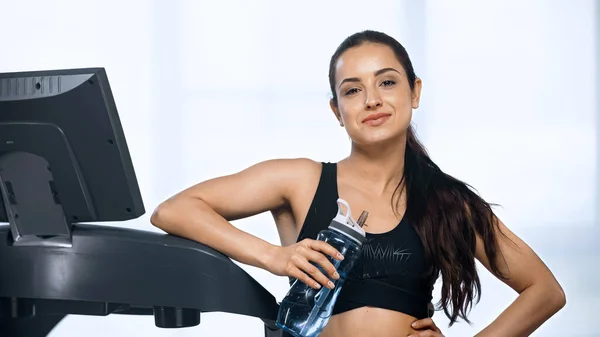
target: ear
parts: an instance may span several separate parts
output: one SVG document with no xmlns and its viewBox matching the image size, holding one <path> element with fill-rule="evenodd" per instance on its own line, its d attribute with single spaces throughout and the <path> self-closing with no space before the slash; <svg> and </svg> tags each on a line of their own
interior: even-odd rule
<svg viewBox="0 0 600 337">
<path fill-rule="evenodd" d="M 419 106 L 421 93 L 422 85 L 422 81 L 420 78 L 416 78 L 415 81 L 414 85 L 414 89 L 412 91 L 412 105 L 413 109 L 417 109 Z"/>
<path fill-rule="evenodd" d="M 331 99 L 330 102 L 330 107 L 332 111 L 336 117 L 340 124 L 340 126 L 344 126 L 339 109 L 336 105 L 333 99 Z"/>
</svg>

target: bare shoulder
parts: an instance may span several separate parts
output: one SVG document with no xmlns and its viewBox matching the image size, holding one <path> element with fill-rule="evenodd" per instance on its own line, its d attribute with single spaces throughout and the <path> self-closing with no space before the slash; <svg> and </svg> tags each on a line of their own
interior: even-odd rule
<svg viewBox="0 0 600 337">
<path fill-rule="evenodd" d="M 250 167 L 245 171 L 260 172 L 267 174 L 272 174 L 277 176 L 293 185 L 309 179 L 315 175 L 320 175 L 321 171 L 321 163 L 315 161 L 307 158 L 281 158 L 279 159 L 272 159 L 264 161 Z M 239 173 L 244 173 L 244 171 Z"/>
<path fill-rule="evenodd" d="M 322 171 L 323 164 L 310 159 L 302 158 L 283 160 L 281 166 L 291 166 L 290 170 L 294 171 L 288 178 L 291 182 L 286 192 L 286 203 L 280 207 L 270 210 L 277 226 L 282 245 L 286 246 L 294 243 L 303 224 L 317 189 Z"/>
<path fill-rule="evenodd" d="M 229 220 L 242 218 L 268 211 L 272 211 L 286 207 L 290 207 L 304 190 L 306 185 L 320 175 L 321 169 L 321 164 L 313 160 L 305 158 L 286 158 L 284 159 L 272 159 L 263 161 L 250 166 L 236 173 L 217 177 L 199 183 L 179 193 L 172 199 L 191 197 L 203 200 L 218 213 Z"/>
<path fill-rule="evenodd" d="M 316 190 L 317 186 L 322 170 L 322 163 L 306 158 L 296 158 L 292 159 L 275 159 L 261 163 L 270 166 L 269 171 L 280 176 L 279 180 L 284 188 L 282 192 L 285 194 L 285 198 L 288 206 L 295 209 L 296 203 L 303 203 L 312 199 L 313 195 Z"/>
<path fill-rule="evenodd" d="M 308 158 L 280 158 L 267 160 L 256 164 L 238 173 L 239 176 L 252 176 L 253 179 L 259 179 L 263 178 L 276 183 L 278 188 L 285 197 L 289 201 L 300 188 L 320 176 L 322 168 L 320 163 Z"/>
</svg>

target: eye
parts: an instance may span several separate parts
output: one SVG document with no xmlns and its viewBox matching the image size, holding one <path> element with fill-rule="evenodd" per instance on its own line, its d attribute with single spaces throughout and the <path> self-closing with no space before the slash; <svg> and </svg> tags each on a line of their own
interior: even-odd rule
<svg viewBox="0 0 600 337">
<path fill-rule="evenodd" d="M 357 88 L 353 88 L 348 90 L 345 93 L 346 96 L 354 94 L 359 91 L 358 90 Z"/>
<path fill-rule="evenodd" d="M 392 80 L 386 80 L 382 82 L 382 85 L 385 86 L 391 86 L 395 84 L 396 84 L 396 82 Z"/>
</svg>

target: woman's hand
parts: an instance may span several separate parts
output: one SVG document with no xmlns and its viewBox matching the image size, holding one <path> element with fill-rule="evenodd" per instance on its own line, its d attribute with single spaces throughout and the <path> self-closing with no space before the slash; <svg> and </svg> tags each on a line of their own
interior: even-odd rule
<svg viewBox="0 0 600 337">
<path fill-rule="evenodd" d="M 411 335 L 407 337 L 444 337 L 440 329 L 439 329 L 431 318 L 427 318 L 413 322 L 412 328 L 419 331 L 415 334 Z"/>
<path fill-rule="evenodd" d="M 279 246 L 274 246 L 266 270 L 278 276 L 290 276 L 303 282 L 314 289 L 320 289 L 322 285 L 332 289 L 334 285 L 329 278 L 336 280 L 340 278 L 334 266 L 324 254 L 341 261 L 344 257 L 334 248 L 329 244 L 322 241 L 309 239 L 305 239 L 293 245 L 283 247 Z M 322 267 L 329 276 L 324 275 L 311 261 Z"/>
</svg>

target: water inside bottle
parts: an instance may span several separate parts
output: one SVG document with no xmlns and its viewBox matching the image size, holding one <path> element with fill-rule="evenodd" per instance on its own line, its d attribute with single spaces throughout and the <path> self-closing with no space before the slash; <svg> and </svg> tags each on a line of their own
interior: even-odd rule
<svg viewBox="0 0 600 337">
<path fill-rule="evenodd" d="M 334 289 L 330 289 L 324 286 L 319 289 L 314 289 L 307 286 L 298 280 L 292 285 L 292 289 L 285 298 L 281 301 L 278 321 L 278 326 L 295 337 L 316 337 L 322 330 L 326 324 L 332 313 L 335 303 L 332 299 L 338 296 L 347 274 L 344 270 L 338 269 L 340 275 L 340 279 L 331 281 L 335 284 Z M 331 261 L 337 269 L 342 261 L 331 259 Z M 322 267 L 312 262 L 323 274 L 327 275 Z"/>
<path fill-rule="evenodd" d="M 315 304 L 313 305 L 305 299 L 311 298 L 310 294 L 303 294 L 299 293 L 285 298 L 280 305 L 284 309 L 280 311 L 281 317 L 277 320 L 283 323 L 281 328 L 295 337 L 317 337 L 326 324 L 333 310 L 334 302 L 328 298 L 337 296 L 342 288 L 339 286 L 333 289 L 322 287 L 315 298 Z"/>
</svg>

